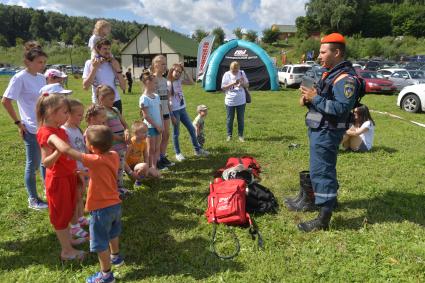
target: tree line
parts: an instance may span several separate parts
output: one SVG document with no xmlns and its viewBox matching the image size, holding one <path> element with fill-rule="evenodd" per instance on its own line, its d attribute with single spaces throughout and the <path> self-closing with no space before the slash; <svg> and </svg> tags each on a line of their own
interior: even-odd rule
<svg viewBox="0 0 425 283">
<path fill-rule="evenodd" d="M 55 41 L 78 46 L 85 45 L 92 33 L 96 19 L 92 19 L 87 17 L 81 17 L 69 16 L 55 12 L 47 12 L 30 8 L 23 8 L 19 6 L 13 6 L 0 4 L 0 46 L 7 47 L 19 45 L 24 41 L 35 39 L 41 42 L 51 42 Z M 106 19 L 112 24 L 112 32 L 111 37 L 120 42 L 125 43 L 132 39 L 137 33 L 143 25 L 136 22 L 129 22 L 110 19 Z"/>
<path fill-rule="evenodd" d="M 298 17 L 296 20 L 298 35 L 306 37 L 315 32 L 328 33 L 337 31 L 347 35 L 353 35 L 357 34 L 363 37 L 371 37 L 400 36 L 404 35 L 408 36 L 421 37 L 425 36 L 425 0 L 359 0 L 355 1 L 351 0 L 311 0 L 306 3 L 306 16 Z"/>
</svg>

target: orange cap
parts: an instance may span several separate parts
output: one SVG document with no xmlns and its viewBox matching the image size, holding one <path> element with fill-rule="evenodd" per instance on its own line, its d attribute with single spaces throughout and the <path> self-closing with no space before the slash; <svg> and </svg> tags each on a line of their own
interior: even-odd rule
<svg viewBox="0 0 425 283">
<path fill-rule="evenodd" d="M 326 43 L 340 43 L 345 45 L 346 44 L 344 36 L 339 33 L 331 33 L 331 34 L 324 36 L 321 40 L 321 44 Z"/>
</svg>

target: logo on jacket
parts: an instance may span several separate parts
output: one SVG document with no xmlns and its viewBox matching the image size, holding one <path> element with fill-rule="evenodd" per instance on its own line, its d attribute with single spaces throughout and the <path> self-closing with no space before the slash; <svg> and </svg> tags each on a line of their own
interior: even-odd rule
<svg viewBox="0 0 425 283">
<path fill-rule="evenodd" d="M 355 87 L 353 82 L 351 81 L 346 81 L 344 85 L 344 94 L 346 98 L 349 98 L 353 96 Z"/>
</svg>

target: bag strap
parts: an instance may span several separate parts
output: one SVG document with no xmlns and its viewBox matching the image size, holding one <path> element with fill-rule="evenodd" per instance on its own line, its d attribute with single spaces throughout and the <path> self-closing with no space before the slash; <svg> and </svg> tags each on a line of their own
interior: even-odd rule
<svg viewBox="0 0 425 283">
<path fill-rule="evenodd" d="M 249 233 L 251 236 L 252 240 L 256 240 L 255 239 L 257 235 L 257 239 L 258 247 L 259 249 L 263 249 L 264 245 L 264 241 L 256 223 L 255 222 L 250 216 L 247 212 L 246 215 L 250 225 L 249 229 Z"/>
<path fill-rule="evenodd" d="M 217 223 L 214 222 L 213 224 L 213 228 L 211 245 L 212 251 L 218 258 L 225 259 L 231 259 L 238 255 L 240 251 L 240 243 L 238 238 L 234 230 L 231 226 L 227 226 L 226 224 L 228 230 L 229 230 L 233 237 L 235 246 L 235 250 L 232 254 L 228 255 L 223 255 L 218 253 L 216 247 L 217 240 L 216 237 Z"/>
</svg>

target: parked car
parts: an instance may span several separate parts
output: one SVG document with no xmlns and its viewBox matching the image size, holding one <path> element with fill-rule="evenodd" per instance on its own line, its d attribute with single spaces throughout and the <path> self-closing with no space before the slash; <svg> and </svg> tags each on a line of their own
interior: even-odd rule
<svg viewBox="0 0 425 283">
<path fill-rule="evenodd" d="M 382 69 L 377 72 L 380 73 L 385 77 L 393 81 L 396 86 L 398 90 L 400 90 L 407 86 L 416 84 L 425 83 L 425 75 L 422 70 L 409 71 L 405 69 L 387 68 L 389 69 Z"/>
<path fill-rule="evenodd" d="M 295 86 L 299 85 L 301 83 L 302 79 L 306 72 L 312 68 L 313 67 L 307 64 L 296 64 L 292 65 L 285 65 L 280 69 L 278 71 L 279 84 L 283 84 L 284 87 Z"/>
<path fill-rule="evenodd" d="M 416 112 L 425 111 L 425 84 L 419 84 L 417 85 L 413 85 L 405 87 L 399 94 L 397 100 L 397 106 L 406 111 L 416 113 Z"/>
<path fill-rule="evenodd" d="M 9 68 L 5 67 L 6 68 L 0 68 L 0 75 L 11 76 L 15 75 L 16 73 L 16 72 L 13 68 Z"/>
<path fill-rule="evenodd" d="M 366 93 L 381 93 L 392 94 L 396 92 L 397 88 L 392 81 L 384 78 L 384 76 L 379 73 L 375 71 L 365 70 L 359 70 L 357 69 L 356 71 L 358 75 L 364 79 L 366 83 Z"/>
<path fill-rule="evenodd" d="M 380 69 L 380 63 L 379 61 L 375 61 L 371 60 L 369 61 L 365 64 L 364 69 L 367 70 L 378 71 L 376 70 Z"/>
<path fill-rule="evenodd" d="M 323 73 L 326 70 L 323 68 L 312 68 L 306 72 L 305 75 L 313 79 L 315 84 L 317 84 L 321 78 Z"/>
</svg>

